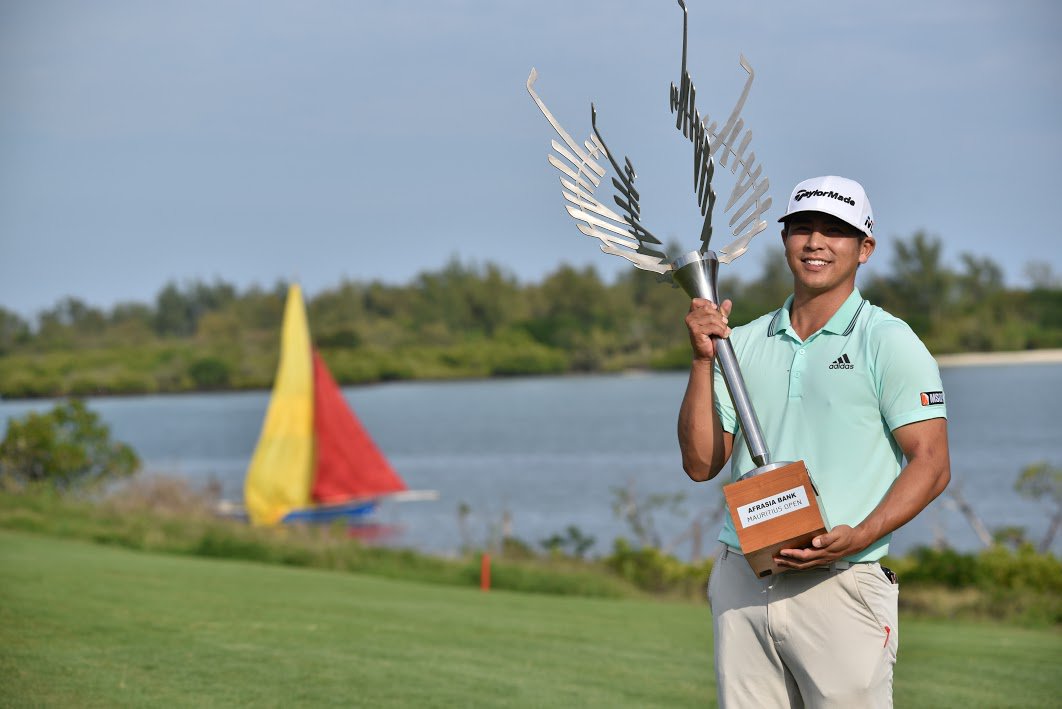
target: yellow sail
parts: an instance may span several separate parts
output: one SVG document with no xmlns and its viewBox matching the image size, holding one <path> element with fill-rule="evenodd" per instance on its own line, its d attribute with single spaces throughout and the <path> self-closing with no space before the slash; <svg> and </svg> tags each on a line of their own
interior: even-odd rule
<svg viewBox="0 0 1062 709">
<path fill-rule="evenodd" d="M 253 523 L 259 525 L 276 524 L 292 509 L 306 506 L 309 502 L 314 459 L 313 398 L 313 375 L 310 337 L 300 286 L 294 284 L 289 288 L 282 329 L 280 357 L 272 395 L 260 435 L 245 481 L 245 506 Z"/>
</svg>

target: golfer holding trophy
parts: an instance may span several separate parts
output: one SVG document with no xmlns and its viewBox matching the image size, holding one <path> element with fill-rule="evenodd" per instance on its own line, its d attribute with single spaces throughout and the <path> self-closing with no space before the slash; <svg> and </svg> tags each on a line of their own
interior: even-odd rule
<svg viewBox="0 0 1062 709">
<path fill-rule="evenodd" d="M 812 475 L 830 531 L 815 535 L 810 544 L 779 549 L 773 561 L 788 573 L 758 576 L 743 558 L 733 508 L 718 538 L 724 545 L 712 570 L 708 591 L 714 619 L 717 684 L 721 706 L 891 707 L 892 672 L 898 646 L 897 579 L 877 562 L 887 552 L 891 533 L 916 515 L 945 488 L 950 476 L 944 400 L 938 370 L 927 350 L 906 324 L 863 299 L 855 285 L 856 271 L 874 252 L 873 217 L 865 192 L 855 181 L 825 176 L 798 184 L 781 221 L 785 256 L 794 278 L 794 292 L 779 309 L 733 330 L 728 326 L 729 301 L 717 305 L 695 298 L 686 319 L 694 354 L 689 383 L 679 416 L 679 436 L 685 470 L 693 480 L 711 480 L 729 460 L 734 474 L 751 466 L 749 456 L 736 441 L 743 435 L 729 396 L 716 367 L 716 337 L 730 338 L 770 448 L 783 457 L 802 458 Z"/>
<path fill-rule="evenodd" d="M 591 107 L 592 136 L 580 145 L 562 127 L 533 89 L 538 74 L 533 68 L 526 84 L 531 96 L 562 141 L 553 140 L 549 161 L 559 172 L 566 208 L 583 234 L 600 240 L 602 249 L 681 287 L 692 297 L 686 321 L 693 354 L 688 386 L 679 412 L 678 433 L 684 469 L 693 481 L 711 480 L 729 463 L 732 482 L 724 487 L 728 511 L 708 589 L 714 622 L 715 658 L 719 705 L 726 707 L 835 707 L 892 706 L 892 673 L 898 645 L 897 578 L 877 561 L 886 554 L 891 533 L 916 515 L 946 487 L 950 476 L 944 395 L 935 361 L 907 324 L 865 301 L 855 286 L 856 272 L 875 250 L 874 217 L 864 189 L 852 180 L 831 176 L 812 178 L 797 185 L 780 220 L 785 256 L 794 280 L 794 292 L 779 309 L 732 330 L 728 321 L 731 304 L 717 296 L 717 268 L 745 253 L 752 238 L 767 228 L 768 181 L 750 146 L 752 135 L 741 116 L 755 74 L 743 55 L 739 63 L 748 74 L 742 94 L 722 126 L 696 109 L 696 90 L 686 69 L 688 20 L 684 0 L 677 0 L 684 13 L 680 84 L 671 86 L 670 103 L 676 127 L 693 146 L 693 188 L 703 220 L 700 249 L 669 261 L 642 220 L 634 167 L 628 158 L 622 168 L 598 129 L 596 111 Z M 737 177 L 724 207 L 735 240 L 717 252 L 710 249 L 716 163 Z M 612 167 L 618 213 L 594 196 L 607 171 L 604 162 Z"/>
</svg>

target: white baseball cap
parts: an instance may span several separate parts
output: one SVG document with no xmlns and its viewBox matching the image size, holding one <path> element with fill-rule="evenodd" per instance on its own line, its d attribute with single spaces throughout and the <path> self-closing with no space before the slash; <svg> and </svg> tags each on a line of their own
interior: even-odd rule
<svg viewBox="0 0 1062 709">
<path fill-rule="evenodd" d="M 783 222 L 796 213 L 808 211 L 822 212 L 834 216 L 859 230 L 869 236 L 873 236 L 873 227 L 874 221 L 872 209 L 864 189 L 858 182 L 838 176 L 824 176 L 807 179 L 801 182 L 795 187 L 789 201 L 787 212 L 778 221 Z"/>
</svg>

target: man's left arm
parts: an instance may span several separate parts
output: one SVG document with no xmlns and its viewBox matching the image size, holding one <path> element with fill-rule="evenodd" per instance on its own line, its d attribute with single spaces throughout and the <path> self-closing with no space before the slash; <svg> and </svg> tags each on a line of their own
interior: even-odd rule
<svg viewBox="0 0 1062 709">
<path fill-rule="evenodd" d="M 947 435 L 947 419 L 941 417 L 911 423 L 894 429 L 892 433 L 908 462 L 882 500 L 872 512 L 857 526 L 840 525 L 812 540 L 812 548 L 800 549 L 783 549 L 775 559 L 780 566 L 796 569 L 804 569 L 827 564 L 861 551 L 882 537 L 894 531 L 912 519 L 945 489 L 950 479 L 950 463 Z"/>
</svg>

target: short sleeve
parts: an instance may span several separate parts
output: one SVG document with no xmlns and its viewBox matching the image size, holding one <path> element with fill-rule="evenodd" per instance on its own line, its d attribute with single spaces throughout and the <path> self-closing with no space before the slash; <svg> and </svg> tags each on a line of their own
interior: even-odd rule
<svg viewBox="0 0 1062 709">
<path fill-rule="evenodd" d="M 719 417 L 723 430 L 736 435 L 738 427 L 738 422 L 734 406 L 717 360 L 713 367 L 713 396 L 715 409 Z"/>
<path fill-rule="evenodd" d="M 891 430 L 919 421 L 947 417 L 943 387 L 937 364 L 928 350 L 906 323 L 896 318 L 877 324 L 869 341 L 881 416 Z"/>
</svg>

